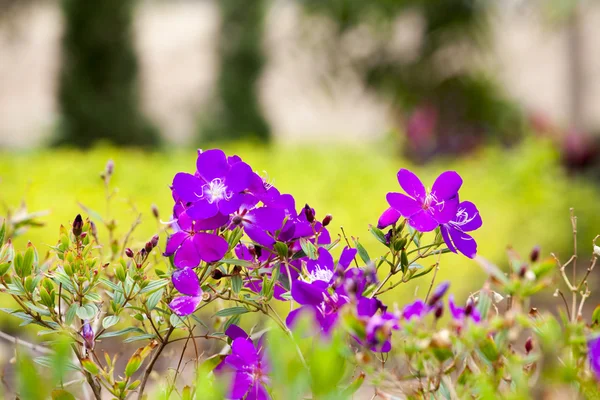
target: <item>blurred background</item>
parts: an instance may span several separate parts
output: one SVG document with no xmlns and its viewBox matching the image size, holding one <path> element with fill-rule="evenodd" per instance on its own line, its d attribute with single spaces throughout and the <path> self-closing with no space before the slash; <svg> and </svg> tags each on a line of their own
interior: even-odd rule
<svg viewBox="0 0 600 400">
<path fill-rule="evenodd" d="M 337 234 L 340 226 L 361 239 L 373 255 L 382 250 L 366 230 L 386 207 L 385 194 L 398 189 L 395 174 L 400 167 L 413 169 L 430 185 L 441 171 L 454 168 L 465 178 L 461 196 L 478 204 L 485 224 L 475 235 L 481 255 L 505 267 L 505 248 L 511 244 L 526 258 L 536 244 L 546 257 L 553 251 L 565 261 L 572 251 L 569 209 L 573 207 L 578 217 L 580 258 L 591 257 L 591 241 L 600 230 L 598 200 L 600 193 L 600 59 L 595 43 L 600 34 L 600 2 L 567 0 L 257 0 L 0 0 L 0 215 L 18 221 L 35 221 L 34 228 L 19 231 L 16 247 L 23 248 L 29 240 L 45 250 L 57 241 L 59 224 L 68 224 L 82 208 L 104 210 L 104 189 L 99 174 L 109 158 L 115 161 L 114 185 L 120 188 L 113 213 L 124 235 L 139 212 L 143 222 L 133 237 L 141 245 L 159 228 L 149 209 L 156 203 L 162 219 L 168 220 L 172 203 L 168 187 L 175 173 L 195 168 L 195 148 L 219 146 L 246 159 L 257 171 L 266 171 L 276 186 L 317 209 L 318 215 L 333 214 L 332 233 Z M 465 296 L 484 279 L 478 266 L 461 256 L 447 255 L 442 261 L 441 277 L 453 280 L 455 292 Z M 393 294 L 386 300 L 400 302 L 426 292 L 428 281 Z"/>
</svg>

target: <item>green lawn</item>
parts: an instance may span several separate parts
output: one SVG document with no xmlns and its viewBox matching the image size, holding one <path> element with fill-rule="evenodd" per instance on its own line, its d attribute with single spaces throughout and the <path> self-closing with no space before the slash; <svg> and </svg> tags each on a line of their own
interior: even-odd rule
<svg viewBox="0 0 600 400">
<path fill-rule="evenodd" d="M 413 169 L 430 186 L 437 174 L 446 169 L 455 169 L 464 177 L 462 197 L 478 204 L 484 223 L 483 228 L 475 233 L 481 255 L 503 264 L 506 245 L 512 245 L 525 254 L 536 244 L 542 245 L 542 254 L 557 252 L 566 258 L 571 246 L 569 222 L 569 207 L 574 207 L 579 217 L 580 244 L 587 250 L 594 235 L 600 231 L 600 216 L 595 205 L 599 190 L 587 181 L 569 178 L 558 165 L 556 151 L 542 142 L 530 141 L 513 150 L 487 149 L 462 160 L 443 160 L 423 167 L 414 165 L 393 155 L 388 147 L 337 147 L 320 145 L 313 148 L 284 146 L 260 148 L 246 144 L 226 146 L 225 151 L 239 155 L 258 171 L 265 171 L 278 188 L 295 196 L 298 208 L 306 203 L 316 208 L 319 217 L 331 212 L 334 217 L 331 227 L 332 234 L 337 234 L 341 225 L 350 235 L 359 236 L 373 256 L 383 249 L 368 233 L 368 224 L 375 224 L 379 215 L 386 208 L 385 193 L 399 189 L 395 176 L 400 167 Z M 133 235 L 135 245 L 141 245 L 156 231 L 157 225 L 150 212 L 151 203 L 158 204 L 163 221 L 168 219 L 172 202 L 168 186 L 177 171 L 190 171 L 194 168 L 196 154 L 194 149 L 148 153 L 114 148 L 99 148 L 89 152 L 66 150 L 47 150 L 18 153 L 0 153 L 0 201 L 7 206 L 16 206 L 23 198 L 31 211 L 50 209 L 51 214 L 43 219 L 47 226 L 31 230 L 16 240 L 17 248 L 23 248 L 29 239 L 42 251 L 57 240 L 59 224 L 68 224 L 80 211 L 78 201 L 105 216 L 106 208 L 103 185 L 99 175 L 108 159 L 112 158 L 116 165 L 113 183 L 119 190 L 110 213 L 119 221 L 119 234 L 125 234 L 138 211 L 143 214 L 143 223 Z M 475 287 L 477 282 L 463 278 L 482 279 L 478 268 L 471 260 L 451 254 L 443 257 L 440 277 L 455 280 L 455 289 L 464 291 Z M 424 294 L 428 282 L 420 281 L 420 293 Z M 412 296 L 414 289 L 397 291 Z"/>
</svg>

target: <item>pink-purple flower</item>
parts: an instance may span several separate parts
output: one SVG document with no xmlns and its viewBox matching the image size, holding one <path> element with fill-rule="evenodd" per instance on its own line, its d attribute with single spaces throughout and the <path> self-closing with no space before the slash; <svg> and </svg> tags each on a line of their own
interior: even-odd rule
<svg viewBox="0 0 600 400">
<path fill-rule="evenodd" d="M 234 375 L 230 391 L 228 398 L 235 400 L 241 399 L 250 400 L 265 400 L 270 398 L 266 388 L 269 382 L 268 374 L 270 370 L 269 365 L 264 353 L 264 349 L 260 343 L 256 346 L 250 338 L 237 334 L 231 345 L 231 353 L 224 360 L 224 369 L 229 369 L 233 371 Z"/>
<path fill-rule="evenodd" d="M 458 205 L 455 217 L 448 222 L 441 225 L 441 233 L 444 240 L 449 249 L 455 253 L 458 251 L 470 258 L 474 258 L 477 252 L 477 244 L 473 237 L 466 233 L 476 230 L 482 226 L 482 221 L 477 208 L 472 202 L 464 201 Z"/>
<path fill-rule="evenodd" d="M 192 268 L 186 267 L 175 271 L 172 276 L 172 280 L 174 287 L 183 295 L 173 299 L 168 306 L 179 316 L 186 316 L 192 314 L 196 309 L 202 299 L 202 289 L 201 289 L 198 277 Z"/>
</svg>

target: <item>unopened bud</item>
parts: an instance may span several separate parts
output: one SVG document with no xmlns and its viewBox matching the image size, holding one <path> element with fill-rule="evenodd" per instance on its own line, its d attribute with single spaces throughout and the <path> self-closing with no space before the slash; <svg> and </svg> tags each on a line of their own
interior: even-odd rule
<svg viewBox="0 0 600 400">
<path fill-rule="evenodd" d="M 329 225 L 331 223 L 332 219 L 333 218 L 331 214 L 327 214 L 322 221 L 322 225 L 325 227 Z"/>
<path fill-rule="evenodd" d="M 78 214 L 73 222 L 72 227 L 72 231 L 75 236 L 78 237 L 82 234 L 83 222 L 83 220 L 80 214 Z"/>
<path fill-rule="evenodd" d="M 91 326 L 88 321 L 85 321 L 85 322 L 82 327 L 81 331 L 81 335 L 85 341 L 84 346 L 88 349 L 93 349 L 94 345 L 94 332 Z"/>
<path fill-rule="evenodd" d="M 125 254 L 128 256 L 126 257 L 133 258 L 134 254 L 134 253 L 131 248 L 126 248 L 125 250 Z"/>
<path fill-rule="evenodd" d="M 151 243 L 153 248 L 154 248 L 158 245 L 159 241 L 159 237 L 158 234 L 156 234 L 151 238 L 150 243 Z"/>
<path fill-rule="evenodd" d="M 315 218 L 314 212 L 311 207 L 307 204 L 306 204 L 304 208 L 304 211 L 307 221 L 310 223 L 314 222 Z"/>
<path fill-rule="evenodd" d="M 428 305 L 431 306 L 435 305 L 438 301 L 442 299 L 442 298 L 448 290 L 450 285 L 450 281 L 445 281 L 441 283 L 434 289 L 434 290 L 428 302 Z"/>
<path fill-rule="evenodd" d="M 146 253 L 150 253 L 152 251 L 153 247 L 152 242 L 150 241 L 146 243 L 144 249 Z"/>
<path fill-rule="evenodd" d="M 440 319 L 443 316 L 444 310 L 443 304 L 440 302 L 438 302 L 434 310 L 434 315 L 436 319 Z"/>
<path fill-rule="evenodd" d="M 535 246 L 532 250 L 530 254 L 530 260 L 533 264 L 534 263 L 539 259 L 540 252 L 540 248 L 539 246 Z"/>
<path fill-rule="evenodd" d="M 83 232 L 80 236 L 81 239 L 83 239 L 87 236 L 87 232 Z"/>
<path fill-rule="evenodd" d="M 527 266 L 523 265 L 519 270 L 519 277 L 521 278 L 525 277 L 525 276 L 527 272 L 528 271 Z"/>
<path fill-rule="evenodd" d="M 473 302 L 469 300 L 466 306 L 465 307 L 465 316 L 469 316 L 473 314 L 474 310 L 474 306 Z"/>
<path fill-rule="evenodd" d="M 97 228 L 96 224 L 92 221 L 90 221 L 90 229 L 92 236 L 96 237 L 97 235 Z"/>
<path fill-rule="evenodd" d="M 218 280 L 222 278 L 223 276 L 223 274 L 221 270 L 217 269 L 215 269 L 212 273 L 211 275 L 213 279 Z"/>
<path fill-rule="evenodd" d="M 159 219 L 159 210 L 156 204 L 152 204 L 151 206 L 151 210 L 153 215 L 156 219 Z"/>
<path fill-rule="evenodd" d="M 113 160 L 111 159 L 109 159 L 106 165 L 105 169 L 105 173 L 107 177 L 109 177 L 113 174 L 115 165 Z"/>
<path fill-rule="evenodd" d="M 391 228 L 385 235 L 384 238 L 385 236 L 386 245 L 390 245 L 393 232 Z"/>
<path fill-rule="evenodd" d="M 526 340 L 525 345 L 525 350 L 528 355 L 532 350 L 533 348 L 533 340 L 531 336 Z"/>
</svg>

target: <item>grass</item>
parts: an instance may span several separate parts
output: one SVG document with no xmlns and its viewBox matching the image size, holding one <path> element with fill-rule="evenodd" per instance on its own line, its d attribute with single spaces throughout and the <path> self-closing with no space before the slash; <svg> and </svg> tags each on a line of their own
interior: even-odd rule
<svg viewBox="0 0 600 400">
<path fill-rule="evenodd" d="M 268 176 L 281 191 L 293 194 L 299 207 L 307 203 L 316 208 L 318 218 L 330 213 L 334 217 L 331 227 L 332 235 L 338 234 L 342 225 L 348 234 L 359 237 L 372 256 L 380 255 L 384 248 L 368 234 L 368 224 L 375 224 L 379 215 L 386 208 L 385 193 L 399 189 L 395 176 L 400 167 L 413 169 L 429 185 L 441 171 L 448 169 L 456 169 L 465 178 L 461 197 L 477 203 L 485 224 L 475 235 L 481 255 L 503 265 L 506 246 L 512 245 L 526 256 L 534 245 L 542 245 L 542 255 L 556 252 L 566 257 L 571 247 L 569 220 L 569 208 L 574 207 L 578 216 L 581 249 L 591 249 L 591 241 L 597 232 L 600 220 L 595 204 L 599 191 L 589 182 L 567 176 L 559 166 L 557 153 L 548 144 L 531 140 L 510 151 L 494 148 L 486 149 L 465 159 L 448 159 L 424 166 L 416 166 L 391 154 L 388 148 L 368 147 L 258 147 L 247 144 L 225 146 L 226 152 L 238 154 L 258 171 L 268 171 Z M 134 245 L 140 246 L 158 229 L 150 211 L 151 204 L 157 204 L 163 220 L 168 220 L 172 203 L 168 186 L 177 171 L 191 171 L 195 164 L 195 151 L 191 149 L 149 153 L 105 147 L 88 152 L 69 150 L 42 150 L 30 152 L 0 154 L 0 202 L 6 206 L 15 206 L 25 199 L 30 211 L 49 210 L 50 214 L 42 219 L 47 225 L 29 231 L 15 240 L 17 248 L 22 249 L 30 239 L 41 251 L 56 242 L 60 224 L 69 224 L 77 213 L 82 212 L 78 202 L 106 216 L 106 205 L 103 185 L 99 175 L 108 159 L 113 159 L 116 165 L 113 186 L 119 189 L 112 206 L 111 215 L 118 221 L 119 233 L 123 236 L 139 211 L 144 221 L 133 235 Z M 483 280 L 479 268 L 472 261 L 457 255 L 444 255 L 438 279 L 452 279 L 455 290 L 464 294 Z M 418 290 L 415 285 L 393 291 L 383 300 L 400 301 L 412 296 Z M 424 296 L 430 279 L 417 282 L 419 295 Z"/>
</svg>

